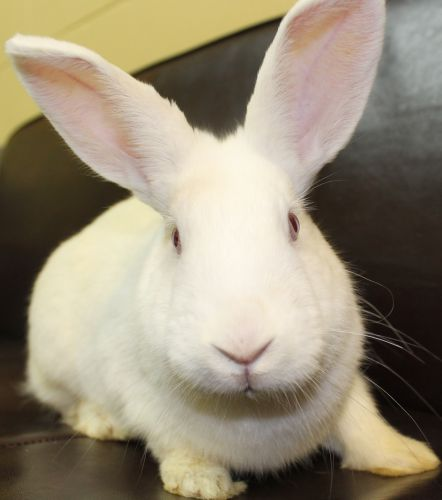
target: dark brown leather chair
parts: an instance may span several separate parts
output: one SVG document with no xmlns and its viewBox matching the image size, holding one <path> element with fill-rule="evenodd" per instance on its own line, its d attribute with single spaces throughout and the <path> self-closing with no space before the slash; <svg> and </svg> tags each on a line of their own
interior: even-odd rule
<svg viewBox="0 0 442 500">
<path fill-rule="evenodd" d="M 367 329 L 382 339 L 368 342 L 366 369 L 386 414 L 403 432 L 428 441 L 442 457 L 442 374 L 440 357 L 442 348 L 442 57 L 442 12 L 440 0 L 389 0 L 387 32 L 384 55 L 369 106 L 352 142 L 322 174 L 311 194 L 315 218 L 354 272 L 367 318 Z M 113 203 L 128 193 L 87 173 L 42 117 L 17 130 L 5 147 L 0 170 L 0 499 L 174 499 L 162 489 L 156 465 L 139 443 L 96 442 L 79 435 L 60 424 L 54 414 L 20 395 L 19 384 L 23 377 L 27 301 L 35 275 L 52 249 Z M 273 21 L 209 45 L 141 72 L 138 77 L 154 84 L 161 94 L 176 100 L 193 125 L 224 134 L 241 122 L 260 62 L 278 24 Z M 389 479 L 339 469 L 339 460 L 321 452 L 309 462 L 284 472 L 277 478 L 252 479 L 245 499 L 442 499 L 442 481 L 438 471 L 410 477 Z M 406 334 L 401 341 L 391 329 L 389 322 Z"/>
</svg>

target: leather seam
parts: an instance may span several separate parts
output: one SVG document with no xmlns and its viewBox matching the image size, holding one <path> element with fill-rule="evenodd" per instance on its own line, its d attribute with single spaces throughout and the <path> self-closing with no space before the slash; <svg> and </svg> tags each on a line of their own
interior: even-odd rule
<svg viewBox="0 0 442 500">
<path fill-rule="evenodd" d="M 66 435 L 64 436 L 59 436 L 49 437 L 37 439 L 32 439 L 7 443 L 0 443 L 0 449 L 10 449 L 30 445 L 40 444 L 52 442 L 63 441 L 82 438 L 86 438 L 86 436 L 78 435 L 79 436 L 71 435 Z"/>
</svg>

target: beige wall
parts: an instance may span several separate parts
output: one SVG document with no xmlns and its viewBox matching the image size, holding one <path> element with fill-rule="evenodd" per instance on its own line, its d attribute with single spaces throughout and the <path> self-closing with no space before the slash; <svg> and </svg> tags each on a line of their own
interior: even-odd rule
<svg viewBox="0 0 442 500">
<path fill-rule="evenodd" d="M 130 72 L 243 28 L 282 15 L 293 4 L 295 0 L 0 0 L 0 44 L 17 32 L 51 36 L 82 44 L 100 53 L 105 57 Z M 0 145 L 4 143 L 13 130 L 37 114 L 38 109 L 19 84 L 5 55 L 0 51 Z"/>
</svg>

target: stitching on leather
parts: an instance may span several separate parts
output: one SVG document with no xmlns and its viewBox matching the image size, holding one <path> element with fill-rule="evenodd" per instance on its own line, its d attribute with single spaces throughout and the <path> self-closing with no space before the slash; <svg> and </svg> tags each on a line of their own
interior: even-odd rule
<svg viewBox="0 0 442 500">
<path fill-rule="evenodd" d="M 78 435 L 65 435 L 63 436 L 58 436 L 48 437 L 36 439 L 30 439 L 21 441 L 17 441 L 8 443 L 0 443 L 0 449 L 9 449 L 29 445 L 39 444 L 51 442 L 64 441 L 73 439 L 86 438 L 86 436 Z"/>
</svg>

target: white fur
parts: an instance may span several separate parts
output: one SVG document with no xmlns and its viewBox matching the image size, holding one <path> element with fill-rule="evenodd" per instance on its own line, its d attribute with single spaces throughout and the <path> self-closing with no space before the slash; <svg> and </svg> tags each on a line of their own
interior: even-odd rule
<svg viewBox="0 0 442 500">
<path fill-rule="evenodd" d="M 71 44 L 35 37 L 16 36 L 6 44 L 21 78 L 66 142 L 98 173 L 132 190 L 137 196 L 114 206 L 53 252 L 35 285 L 29 313 L 28 385 L 33 395 L 57 409 L 74 428 L 97 438 L 142 437 L 159 461 L 166 490 L 202 498 L 226 498 L 244 490 L 244 483 L 232 483 L 226 469 L 259 471 L 274 470 L 305 456 L 326 441 L 343 455 L 346 467 L 393 470 L 392 462 L 364 451 L 364 431 L 346 432 L 353 418 L 392 434 L 375 409 L 361 416 L 358 398 L 374 403 L 357 373 L 362 353 L 363 326 L 353 288 L 345 268 L 304 209 L 302 195 L 320 167 L 347 142 L 359 118 L 373 80 L 382 40 L 384 6 L 382 0 L 300 0 L 285 18 L 265 58 L 243 128 L 224 140 L 190 128 L 178 108 L 162 99 L 150 86 L 141 84 L 90 51 Z M 270 341 L 269 347 L 249 368 L 249 391 L 243 366 L 223 355 L 219 349 L 244 358 Z M 302 224 L 298 240 L 290 241 L 287 211 L 294 211 Z M 178 255 L 171 240 L 172 227 L 178 227 L 183 251 Z M 433 468 L 438 460 L 433 456 L 423 467 Z M 402 470 L 417 471 L 416 464 Z"/>
<path fill-rule="evenodd" d="M 66 142 L 80 158 L 106 179 L 117 183 L 130 190 L 137 196 L 162 212 L 166 210 L 169 184 L 167 177 L 175 173 L 192 144 L 194 136 L 183 114 L 174 104 L 160 97 L 152 86 L 141 83 L 88 49 L 69 43 L 42 37 L 17 35 L 6 42 L 6 50 L 12 58 L 22 82 Z"/>
<path fill-rule="evenodd" d="M 287 171 L 300 192 L 307 190 L 315 174 L 345 146 L 361 116 L 374 79 L 383 39 L 382 35 L 385 13 L 385 0 L 299 0 L 283 20 L 273 42 L 268 50 L 258 75 L 256 86 L 247 110 L 246 127 L 247 136 L 256 148 Z M 297 163 L 302 167 L 294 170 Z"/>
<path fill-rule="evenodd" d="M 34 374 L 44 372 L 44 377 L 62 383 L 64 394 L 94 403 L 113 416 L 126 433 L 146 437 L 150 447 L 160 457 L 173 447 L 190 448 L 225 465 L 257 470 L 279 467 L 306 454 L 324 439 L 352 379 L 361 354 L 361 337 L 331 333 L 340 330 L 363 331 L 346 271 L 307 214 L 298 208 L 303 234 L 295 253 L 288 239 L 285 212 L 292 200 L 285 175 L 280 179 L 270 166 L 256 157 L 252 165 L 244 161 L 244 147 L 233 138 L 220 145 L 209 136 L 206 143 L 188 159 L 194 183 L 183 177 L 183 198 L 176 197 L 173 205 L 184 248 L 179 265 L 165 225 L 155 211 L 133 198 L 113 207 L 75 237 L 62 245 L 51 257 L 37 281 L 30 310 L 30 346 L 29 381 L 36 396 L 66 413 L 75 401 L 59 402 Z M 321 380 L 321 391 L 312 403 L 304 402 L 301 413 L 294 410 L 295 394 L 290 406 L 279 395 L 257 395 L 253 400 L 243 395 L 237 379 L 243 370 L 214 350 L 213 343 L 232 351 L 265 340 L 271 335 L 276 337 L 269 353 L 255 362 L 256 389 L 289 390 L 297 383 L 306 390 L 308 376 Z M 198 163 L 212 153 L 210 177 L 205 163 Z M 54 339 L 54 328 L 63 329 L 63 335 Z M 252 186 L 248 180 L 262 169 Z M 337 305 L 328 299 L 333 289 Z M 47 309 L 58 313 L 48 318 Z M 258 412 L 267 418 L 254 418 Z M 322 426 L 313 425 L 320 418 Z"/>
</svg>

